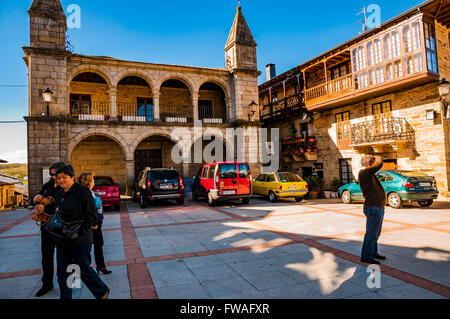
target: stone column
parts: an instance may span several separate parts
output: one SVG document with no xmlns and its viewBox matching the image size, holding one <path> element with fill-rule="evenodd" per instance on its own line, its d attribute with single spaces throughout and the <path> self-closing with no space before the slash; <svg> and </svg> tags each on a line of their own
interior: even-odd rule
<svg viewBox="0 0 450 319">
<path fill-rule="evenodd" d="M 117 89 L 116 87 L 112 87 L 111 89 L 110 87 L 110 120 L 117 120 L 117 106 L 116 102 L 117 94 Z"/>
<path fill-rule="evenodd" d="M 160 122 L 160 92 L 159 90 L 157 91 L 153 91 L 153 99 L 154 117 L 154 121 L 156 122 Z"/>
<path fill-rule="evenodd" d="M 199 120 L 199 115 L 198 104 L 199 96 L 198 92 L 196 92 L 192 94 L 192 98 L 193 112 L 193 117 L 194 121 Z"/>
<path fill-rule="evenodd" d="M 227 123 L 230 123 L 232 119 L 232 101 L 234 100 L 230 97 L 225 99 L 226 107 L 226 117 Z"/>
<path fill-rule="evenodd" d="M 126 191 L 126 195 L 131 196 L 131 189 L 133 182 L 135 178 L 135 164 L 134 160 L 126 160 L 126 164 L 127 180 Z"/>
</svg>

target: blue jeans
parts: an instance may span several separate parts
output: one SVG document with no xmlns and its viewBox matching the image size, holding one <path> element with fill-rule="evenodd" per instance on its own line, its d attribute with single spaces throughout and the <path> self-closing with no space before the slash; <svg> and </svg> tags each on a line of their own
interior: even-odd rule
<svg viewBox="0 0 450 319">
<path fill-rule="evenodd" d="M 385 210 L 384 206 L 382 207 L 364 207 L 364 213 L 367 218 L 366 227 L 366 231 L 362 248 L 361 258 L 364 259 L 374 258 L 378 253 L 378 249 L 377 242 L 381 232 L 384 215 Z"/>
<path fill-rule="evenodd" d="M 60 299 L 72 299 L 72 289 L 68 287 L 67 280 L 70 274 L 67 271 L 69 265 L 77 265 L 80 269 L 81 273 L 80 275 L 81 279 L 91 292 L 96 299 L 100 299 L 108 293 L 108 288 L 99 276 L 97 272 L 91 267 L 91 251 L 92 245 L 88 243 L 88 245 L 64 247 L 57 245 L 57 270 L 58 282 L 60 290 Z"/>
</svg>

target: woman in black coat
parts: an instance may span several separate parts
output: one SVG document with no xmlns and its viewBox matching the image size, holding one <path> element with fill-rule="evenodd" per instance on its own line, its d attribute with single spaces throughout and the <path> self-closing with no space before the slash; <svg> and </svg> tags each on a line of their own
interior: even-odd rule
<svg viewBox="0 0 450 319">
<path fill-rule="evenodd" d="M 83 223 L 76 239 L 72 240 L 57 240 L 57 273 L 61 299 L 72 299 L 72 280 L 68 277 L 74 269 L 80 271 L 79 277 L 97 299 L 107 299 L 110 290 L 91 266 L 91 252 L 93 240 L 92 230 L 98 227 L 97 216 L 93 198 L 90 190 L 76 183 L 74 179 L 75 174 L 72 165 L 66 165 L 56 170 L 57 181 L 62 190 L 58 193 L 56 201 L 56 211 L 64 222 L 74 222 L 82 220 Z"/>
</svg>

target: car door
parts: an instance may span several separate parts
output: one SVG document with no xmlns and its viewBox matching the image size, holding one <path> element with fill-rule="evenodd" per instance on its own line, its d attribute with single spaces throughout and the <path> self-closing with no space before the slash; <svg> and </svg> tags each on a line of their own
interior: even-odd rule
<svg viewBox="0 0 450 319">
<path fill-rule="evenodd" d="M 353 182 L 350 188 L 350 192 L 352 200 L 364 200 L 364 197 L 362 191 L 360 187 L 359 181 L 354 181 L 356 182 Z"/>
<path fill-rule="evenodd" d="M 254 194 L 259 195 L 264 195 L 264 187 L 263 183 L 265 182 L 266 175 L 264 174 L 260 174 L 256 179 L 253 184 L 253 190 Z"/>
<path fill-rule="evenodd" d="M 200 192 L 201 196 L 206 196 L 206 195 L 208 191 L 207 186 L 207 182 L 208 172 L 209 166 L 204 166 L 203 169 L 201 176 L 200 185 Z"/>
<path fill-rule="evenodd" d="M 265 195 L 268 195 L 270 190 L 272 190 L 274 191 L 277 186 L 278 183 L 276 178 L 275 174 L 269 174 L 266 179 L 264 191 Z"/>
<path fill-rule="evenodd" d="M 393 188 L 393 184 L 392 184 L 394 179 L 392 175 L 386 172 L 380 172 L 376 174 L 376 175 L 380 182 L 383 188 L 387 195 Z"/>
<path fill-rule="evenodd" d="M 240 195 L 246 195 L 251 194 L 251 190 L 250 171 L 249 165 L 245 163 L 241 163 L 239 164 L 238 164 L 237 185 L 237 193 Z"/>
</svg>

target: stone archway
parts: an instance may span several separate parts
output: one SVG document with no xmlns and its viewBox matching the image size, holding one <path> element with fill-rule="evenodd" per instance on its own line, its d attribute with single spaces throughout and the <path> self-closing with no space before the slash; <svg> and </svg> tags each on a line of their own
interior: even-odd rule
<svg viewBox="0 0 450 319">
<path fill-rule="evenodd" d="M 84 172 L 93 172 L 98 176 L 109 176 L 113 178 L 115 182 L 119 184 L 119 187 L 122 194 L 126 192 L 127 182 L 126 157 L 123 147 L 114 139 L 105 135 L 97 134 L 93 134 L 87 136 L 82 139 L 75 145 L 70 153 L 69 161 L 74 168 L 77 177 Z"/>
</svg>

